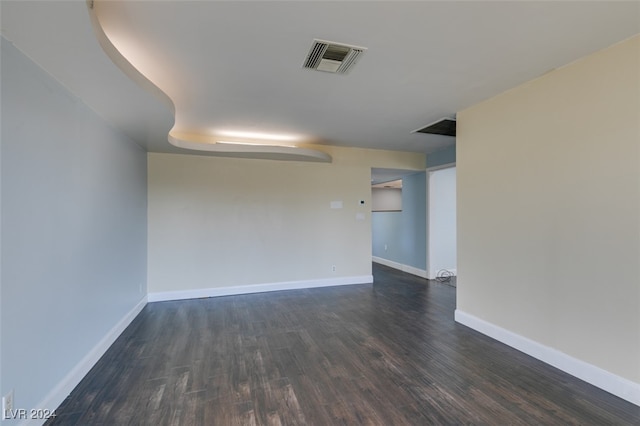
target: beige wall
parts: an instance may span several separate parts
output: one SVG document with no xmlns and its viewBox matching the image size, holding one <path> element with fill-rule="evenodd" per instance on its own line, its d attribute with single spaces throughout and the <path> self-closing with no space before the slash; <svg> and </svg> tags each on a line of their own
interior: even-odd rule
<svg viewBox="0 0 640 426">
<path fill-rule="evenodd" d="M 459 113 L 457 146 L 458 186 L 458 309 L 476 317 L 636 383 L 640 382 L 640 36 L 587 57 Z"/>
<path fill-rule="evenodd" d="M 332 154 L 334 161 L 330 164 L 220 158 L 200 156 L 150 153 L 148 159 L 148 286 L 150 293 L 297 281 L 366 276 L 371 274 L 371 210 L 370 167 L 382 167 L 415 170 L 424 170 L 425 156 L 421 154 L 344 148 L 316 147 Z M 343 209 L 330 209 L 331 201 L 342 201 Z M 362 213 L 364 220 L 356 219 Z"/>
</svg>

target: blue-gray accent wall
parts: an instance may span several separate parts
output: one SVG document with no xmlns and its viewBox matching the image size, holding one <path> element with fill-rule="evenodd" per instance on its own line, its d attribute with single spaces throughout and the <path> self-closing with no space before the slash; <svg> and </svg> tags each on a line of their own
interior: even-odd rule
<svg viewBox="0 0 640 426">
<path fill-rule="evenodd" d="M 440 150 L 433 153 L 427 154 L 426 163 L 427 168 L 435 167 L 456 162 L 456 145 L 451 146 Z"/>
<path fill-rule="evenodd" d="M 38 407 L 110 330 L 144 298 L 146 293 L 146 166 L 146 152 L 109 125 L 76 97 L 2 37 L 1 42 L 1 192 L 1 280 L 2 296 L 0 304 L 1 336 L 1 395 L 14 388 L 14 408 L 43 408 L 52 410 L 57 407 Z"/>
</svg>

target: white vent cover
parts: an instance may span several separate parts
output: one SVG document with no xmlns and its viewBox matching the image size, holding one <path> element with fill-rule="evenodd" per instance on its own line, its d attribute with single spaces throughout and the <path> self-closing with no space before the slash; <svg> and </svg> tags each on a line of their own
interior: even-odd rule
<svg viewBox="0 0 640 426">
<path fill-rule="evenodd" d="M 347 73 L 350 69 L 364 52 L 366 48 L 359 47 L 320 40 L 315 39 L 313 44 L 304 62 L 303 68 L 314 69 L 320 71 L 343 74 Z"/>
</svg>

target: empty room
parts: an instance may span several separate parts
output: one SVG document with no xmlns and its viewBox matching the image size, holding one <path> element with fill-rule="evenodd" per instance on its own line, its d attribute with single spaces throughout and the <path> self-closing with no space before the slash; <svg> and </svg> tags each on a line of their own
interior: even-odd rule
<svg viewBox="0 0 640 426">
<path fill-rule="evenodd" d="M 545 2 L 535 1 L 46 1 L 0 0 L 0 389 L 3 425 L 461 425 L 640 425 L 640 1 Z"/>
</svg>

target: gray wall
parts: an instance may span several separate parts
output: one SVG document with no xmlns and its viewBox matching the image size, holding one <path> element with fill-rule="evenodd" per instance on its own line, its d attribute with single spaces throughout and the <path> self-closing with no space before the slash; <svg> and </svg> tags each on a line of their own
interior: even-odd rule
<svg viewBox="0 0 640 426">
<path fill-rule="evenodd" d="M 372 190 L 372 212 L 379 212 L 402 211 L 402 188 L 374 188 Z"/>
<path fill-rule="evenodd" d="M 372 212 L 372 252 L 373 256 L 399 263 L 426 271 L 426 175 L 424 171 L 407 176 L 403 178 L 402 201 L 402 212 Z"/>
<path fill-rule="evenodd" d="M 1 395 L 15 388 L 15 408 L 36 408 L 79 362 L 146 294 L 146 152 L 115 131 L 44 71 L 2 38 L 1 53 L 2 102 L 1 159 L 2 298 L 1 303 Z"/>
<path fill-rule="evenodd" d="M 426 164 L 427 168 L 435 167 L 456 162 L 456 145 L 451 146 L 427 155 Z"/>
</svg>

